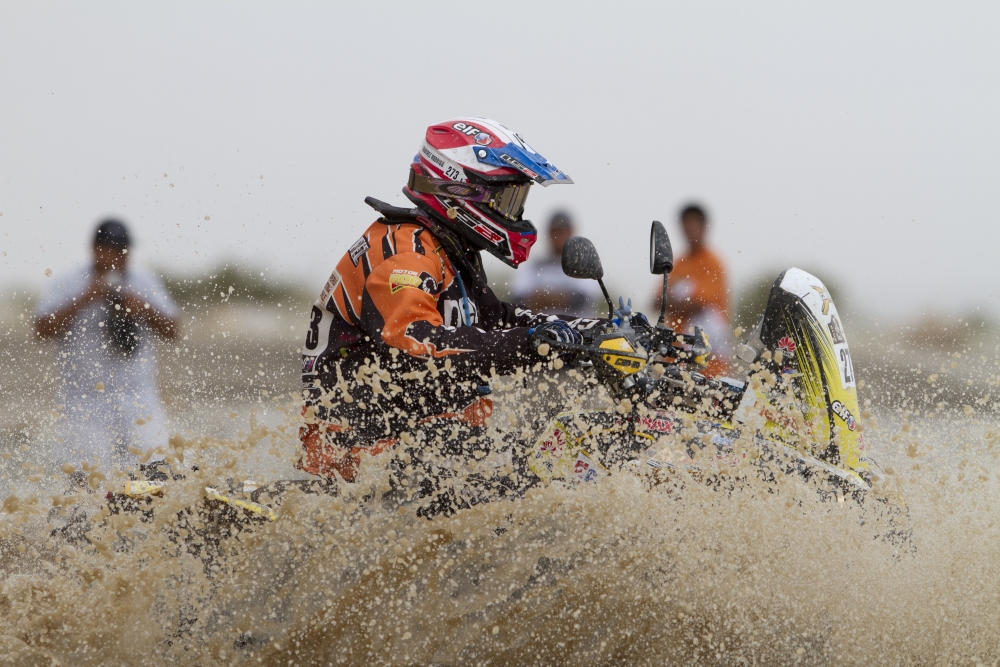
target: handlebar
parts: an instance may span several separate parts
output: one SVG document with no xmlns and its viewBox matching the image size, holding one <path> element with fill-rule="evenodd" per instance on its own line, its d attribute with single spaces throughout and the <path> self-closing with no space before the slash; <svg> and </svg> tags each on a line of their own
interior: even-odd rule
<svg viewBox="0 0 1000 667">
<path fill-rule="evenodd" d="M 699 326 L 694 334 L 681 334 L 667 328 L 649 326 L 631 330 L 631 335 L 623 329 L 618 330 L 644 351 L 663 358 L 676 360 L 672 363 L 687 363 L 694 362 L 701 366 L 706 365 L 699 360 L 710 354 L 711 349 L 706 336 Z M 581 331 L 585 342 L 580 344 L 561 342 L 543 336 L 534 340 L 536 348 L 545 342 L 551 349 L 556 351 L 588 355 L 599 355 L 603 353 L 596 343 L 598 338 L 605 332 L 598 330 Z M 688 351 L 679 346 L 688 346 Z"/>
<path fill-rule="evenodd" d="M 619 324 L 612 324 L 580 332 L 585 340 L 581 344 L 555 341 L 545 337 L 538 337 L 535 342 L 536 348 L 545 342 L 551 351 L 558 352 L 568 366 L 594 367 L 602 383 L 616 400 L 626 397 L 660 406 L 666 402 L 689 409 L 697 409 L 707 398 L 722 411 L 725 400 L 735 397 L 734 388 L 727 384 L 707 377 L 693 369 L 687 370 L 681 366 L 704 367 L 711 350 L 706 334 L 697 326 L 694 334 L 680 334 L 668 328 L 650 325 L 646 322 L 636 322 L 637 326 L 626 320 Z M 622 356 L 645 361 L 640 370 L 628 371 L 613 368 L 609 359 Z M 631 353 L 617 348 L 601 347 L 602 343 L 624 337 L 633 349 Z M 654 363 L 657 370 L 651 373 Z"/>
</svg>

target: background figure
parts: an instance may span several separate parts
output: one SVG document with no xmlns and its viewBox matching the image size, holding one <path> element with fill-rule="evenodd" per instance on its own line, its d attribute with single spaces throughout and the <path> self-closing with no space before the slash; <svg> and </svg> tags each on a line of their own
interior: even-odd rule
<svg viewBox="0 0 1000 667">
<path fill-rule="evenodd" d="M 728 289 L 724 265 L 720 258 L 706 247 L 705 240 L 709 221 L 705 212 L 700 206 L 691 204 L 681 210 L 680 222 L 688 247 L 687 252 L 676 260 L 669 281 L 669 297 L 667 313 L 668 324 L 676 331 L 683 333 L 691 333 L 694 326 L 701 326 L 709 336 L 713 351 L 713 360 L 705 372 L 710 375 L 718 375 L 728 370 L 731 353 Z M 662 287 L 661 282 L 654 305 L 654 312 L 659 312 Z"/>
<path fill-rule="evenodd" d="M 512 281 L 511 302 L 536 312 L 540 312 L 587 316 L 592 314 L 593 304 L 601 295 L 596 281 L 575 279 L 565 275 L 561 266 L 561 252 L 566 241 L 574 235 L 574 225 L 569 213 L 560 211 L 553 214 L 548 224 L 549 254 L 535 261 L 530 260 L 518 268 Z"/>
<path fill-rule="evenodd" d="M 58 399 L 65 421 L 55 455 L 57 464 L 99 461 L 101 469 L 120 468 L 136 464 L 136 457 L 129 453 L 129 446 L 145 450 L 167 445 L 168 431 L 155 380 L 156 366 L 149 334 L 172 338 L 177 334 L 180 313 L 156 276 L 130 265 L 128 251 L 130 240 L 126 226 L 117 220 L 106 220 L 98 226 L 93 246 L 93 263 L 57 278 L 40 300 L 35 312 L 36 330 L 42 337 L 57 339 L 63 380 Z"/>
</svg>

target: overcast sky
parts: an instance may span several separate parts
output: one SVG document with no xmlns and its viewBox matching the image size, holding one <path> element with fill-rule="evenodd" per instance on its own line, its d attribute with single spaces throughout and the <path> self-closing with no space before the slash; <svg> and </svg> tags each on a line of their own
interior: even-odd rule
<svg viewBox="0 0 1000 667">
<path fill-rule="evenodd" d="M 403 206 L 399 192 L 427 125 L 459 115 L 487 116 L 513 128 L 576 183 L 532 190 L 526 213 L 539 224 L 558 205 L 575 212 L 583 235 L 593 238 L 616 285 L 646 292 L 650 220 L 664 220 L 681 250 L 675 212 L 691 197 L 707 204 L 713 217 L 712 242 L 727 260 L 736 286 L 765 270 L 798 264 L 846 288 L 852 308 L 891 317 L 914 317 L 929 309 L 958 313 L 979 305 L 1000 315 L 1000 3 L 630 3 L 552 2 L 434 3 L 0 2 L 0 7 L 0 248 L 0 293 L 14 282 L 39 288 L 49 267 L 56 273 L 84 260 L 95 220 L 110 213 L 132 223 L 142 262 L 194 272 L 228 258 L 267 268 L 272 275 L 309 281 L 319 289 L 338 258 L 376 216 L 362 202 L 368 194 Z"/>
</svg>

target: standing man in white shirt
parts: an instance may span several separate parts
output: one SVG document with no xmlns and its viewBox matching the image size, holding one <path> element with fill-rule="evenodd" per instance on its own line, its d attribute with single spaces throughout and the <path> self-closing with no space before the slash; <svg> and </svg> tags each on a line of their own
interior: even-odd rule
<svg viewBox="0 0 1000 667">
<path fill-rule="evenodd" d="M 138 461 L 134 452 L 168 445 L 168 433 L 165 414 L 156 385 L 156 365 L 150 339 L 154 334 L 170 340 L 178 334 L 180 312 L 157 277 L 129 263 L 130 234 L 123 222 L 108 219 L 99 225 L 94 236 L 92 264 L 60 276 L 44 295 L 35 310 L 35 329 L 40 336 L 58 340 L 63 382 L 57 399 L 66 418 L 59 426 L 60 441 L 55 452 L 57 465 L 70 464 L 77 467 L 83 462 L 97 463 L 102 470 L 128 468 Z"/>
<path fill-rule="evenodd" d="M 535 312 L 563 313 L 578 316 L 591 316 L 594 304 L 602 297 L 596 281 L 572 279 L 562 271 L 561 254 L 566 241 L 573 236 L 575 230 L 573 220 L 567 212 L 559 211 L 551 216 L 548 226 L 549 254 L 536 261 L 529 261 L 518 269 L 511 283 L 510 301 Z"/>
</svg>

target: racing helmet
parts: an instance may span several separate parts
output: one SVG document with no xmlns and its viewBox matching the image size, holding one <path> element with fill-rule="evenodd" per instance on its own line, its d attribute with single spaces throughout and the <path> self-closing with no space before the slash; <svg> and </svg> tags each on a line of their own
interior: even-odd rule
<svg viewBox="0 0 1000 667">
<path fill-rule="evenodd" d="M 526 260 L 537 235 L 535 225 L 521 217 L 529 188 L 533 182 L 545 186 L 555 183 L 574 183 L 571 179 L 534 150 L 514 132 L 493 120 L 474 117 L 463 117 L 432 125 L 427 130 L 424 142 L 411 165 L 408 183 L 404 190 L 407 197 L 420 208 L 430 213 L 444 225 L 468 239 L 475 248 L 486 250 L 510 266 L 515 267 Z"/>
</svg>

